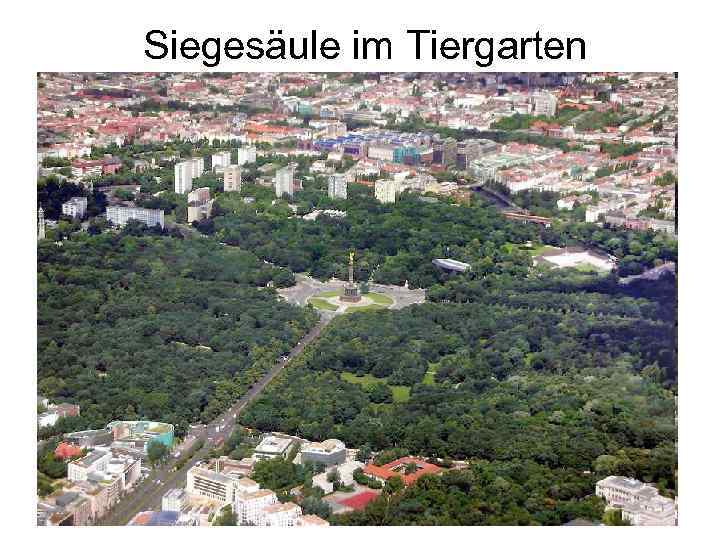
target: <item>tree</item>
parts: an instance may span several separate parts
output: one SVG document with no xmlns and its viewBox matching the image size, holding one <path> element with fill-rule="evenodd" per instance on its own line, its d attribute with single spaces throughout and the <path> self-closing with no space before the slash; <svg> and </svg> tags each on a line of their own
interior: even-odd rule
<svg viewBox="0 0 720 540">
<path fill-rule="evenodd" d="M 622 509 L 610 509 L 605 511 L 602 520 L 603 524 L 610 526 L 629 526 L 630 522 L 622 518 Z"/>
<path fill-rule="evenodd" d="M 392 391 L 388 385 L 383 383 L 378 383 L 370 386 L 368 392 L 370 400 L 374 403 L 391 403 L 393 399 L 392 395 Z"/>
<path fill-rule="evenodd" d="M 154 465 L 164 460 L 167 456 L 169 452 L 168 447 L 160 441 L 154 440 L 148 444 L 147 451 L 148 459 L 151 464 Z"/>
<path fill-rule="evenodd" d="M 332 512 L 330 505 L 324 501 L 314 496 L 304 498 L 300 503 L 300 505 L 304 514 L 311 514 L 316 515 L 324 519 L 328 518 Z"/>
<path fill-rule="evenodd" d="M 232 511 L 232 505 L 227 504 L 215 518 L 213 522 L 213 526 L 236 526 L 238 518 L 236 514 Z"/>
<path fill-rule="evenodd" d="M 372 450 L 368 443 L 363 443 L 358 449 L 356 457 L 357 461 L 366 462 L 371 458 Z"/>
<path fill-rule="evenodd" d="M 392 476 L 385 481 L 383 488 L 383 492 L 388 494 L 392 494 L 400 492 L 404 486 L 402 479 L 398 476 Z"/>
</svg>

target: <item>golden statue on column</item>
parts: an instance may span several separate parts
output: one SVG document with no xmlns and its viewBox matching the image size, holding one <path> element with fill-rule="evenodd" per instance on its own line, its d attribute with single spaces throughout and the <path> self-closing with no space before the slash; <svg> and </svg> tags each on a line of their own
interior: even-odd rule
<svg viewBox="0 0 720 540">
<path fill-rule="evenodd" d="M 354 252 L 351 250 L 349 253 L 348 280 L 348 284 L 344 287 L 344 293 L 341 297 L 341 301 L 348 302 L 358 302 L 361 300 L 361 296 L 357 287 L 354 283 L 354 278 L 353 274 L 354 266 Z"/>
</svg>

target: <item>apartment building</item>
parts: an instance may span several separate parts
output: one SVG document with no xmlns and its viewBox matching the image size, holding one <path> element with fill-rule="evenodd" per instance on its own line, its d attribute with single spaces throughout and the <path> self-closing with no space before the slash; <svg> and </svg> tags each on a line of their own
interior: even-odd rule
<svg viewBox="0 0 720 540">
<path fill-rule="evenodd" d="M 205 161 L 204 157 L 197 157 L 190 160 L 192 164 L 192 177 L 197 178 L 204 174 L 205 170 Z"/>
<path fill-rule="evenodd" d="M 302 515 L 301 507 L 294 503 L 288 502 L 286 503 L 279 503 L 273 504 L 264 508 L 260 511 L 259 519 L 257 524 L 261 526 L 282 527 L 288 527 L 295 526 L 298 520 Z"/>
<path fill-rule="evenodd" d="M 86 197 L 73 197 L 62 205 L 62 213 L 74 219 L 81 219 L 85 216 L 88 202 Z"/>
<path fill-rule="evenodd" d="M 56 495 L 52 495 L 38 502 L 37 507 L 37 526 L 83 526 L 92 524 L 92 503 L 89 498 L 77 492 L 71 492 L 63 491 Z"/>
<path fill-rule="evenodd" d="M 339 174 L 333 174 L 328 179 L 328 196 L 332 199 L 347 199 L 347 179 L 345 175 Z"/>
<path fill-rule="evenodd" d="M 379 180 L 375 182 L 375 196 L 378 201 L 384 204 L 391 203 L 395 203 L 396 199 L 397 185 L 394 180 Z"/>
<path fill-rule="evenodd" d="M 294 169 L 289 166 L 276 171 L 275 178 L 275 187 L 276 195 L 279 199 L 283 194 L 287 194 L 292 197 L 294 193 Z"/>
<path fill-rule="evenodd" d="M 231 154 L 228 150 L 211 155 L 211 167 L 213 171 L 219 170 L 223 170 L 231 164 Z"/>
<path fill-rule="evenodd" d="M 175 193 L 182 194 L 186 193 L 192 190 L 192 181 L 194 177 L 194 163 L 191 161 L 183 161 L 175 165 L 174 172 L 174 189 Z"/>
<path fill-rule="evenodd" d="M 238 517 L 238 522 L 244 524 L 259 525 L 261 521 L 262 511 L 268 507 L 277 504 L 278 500 L 274 492 L 267 489 L 260 489 L 257 483 L 248 478 L 242 478 L 238 483 L 233 507 L 234 511 Z"/>
<path fill-rule="evenodd" d="M 221 502 L 224 505 L 229 504 L 233 504 L 235 497 L 235 492 L 237 485 L 237 480 L 226 475 L 215 472 L 199 466 L 194 466 L 187 472 L 187 478 L 186 491 L 191 495 L 200 496 Z"/>
<path fill-rule="evenodd" d="M 557 107 L 557 98 L 552 94 L 548 92 L 542 92 L 531 95 L 531 101 L 533 108 L 533 114 L 537 116 L 542 115 L 550 117 L 555 116 Z"/>
<path fill-rule="evenodd" d="M 118 206 L 108 206 L 106 210 L 106 219 L 114 225 L 122 227 L 126 225 L 129 220 L 136 220 L 141 222 L 150 227 L 157 225 L 164 229 L 164 212 L 160 209 L 152 209 L 136 207 Z"/>
<path fill-rule="evenodd" d="M 105 472 L 112 457 L 112 455 L 109 451 L 93 450 L 85 456 L 73 461 L 68 464 L 67 471 L 68 480 L 75 482 L 84 481 L 88 479 L 88 475 L 95 472 Z"/>
<path fill-rule="evenodd" d="M 247 146 L 238 148 L 238 154 L 237 165 L 243 165 L 247 163 L 256 163 L 256 148 L 253 146 Z"/>
<path fill-rule="evenodd" d="M 213 201 L 210 198 L 210 191 L 208 187 L 202 187 L 188 193 L 187 206 L 187 215 L 188 223 L 192 223 L 209 217 L 211 210 Z"/>
<path fill-rule="evenodd" d="M 187 496 L 184 490 L 179 488 L 175 488 L 167 491 L 163 496 L 161 505 L 162 511 L 172 511 L 181 512 L 187 501 Z"/>
<path fill-rule="evenodd" d="M 241 174 L 242 168 L 240 165 L 229 165 L 223 170 L 224 191 L 227 192 L 241 191 L 242 187 L 242 178 Z"/>
</svg>

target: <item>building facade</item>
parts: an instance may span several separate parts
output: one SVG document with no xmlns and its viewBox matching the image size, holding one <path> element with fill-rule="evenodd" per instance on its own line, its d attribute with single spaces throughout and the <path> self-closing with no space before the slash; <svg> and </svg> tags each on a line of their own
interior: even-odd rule
<svg viewBox="0 0 720 540">
<path fill-rule="evenodd" d="M 277 198 L 281 198 L 283 194 L 287 194 L 292 197 L 294 193 L 294 169 L 288 166 L 278 170 L 275 175 L 275 189 Z"/>
<path fill-rule="evenodd" d="M 237 481 L 232 477 L 197 466 L 193 466 L 187 473 L 187 479 L 186 490 L 189 494 L 206 498 L 218 501 L 224 505 L 234 503 L 236 486 Z"/>
<path fill-rule="evenodd" d="M 157 225 L 164 229 L 164 212 L 160 209 L 153 209 L 136 207 L 116 206 L 108 206 L 106 210 L 106 219 L 114 225 L 122 227 L 126 225 L 129 220 L 134 220 L 139 221 L 150 227 Z"/>
<path fill-rule="evenodd" d="M 332 199 L 347 199 L 347 177 L 342 174 L 332 174 L 328 179 L 328 196 Z"/>
<path fill-rule="evenodd" d="M 384 204 L 395 203 L 396 199 L 396 182 L 393 180 L 378 180 L 375 184 L 375 196 L 378 201 Z"/>
<path fill-rule="evenodd" d="M 174 168 L 174 189 L 175 193 L 182 194 L 186 193 L 192 190 L 192 185 L 194 166 L 193 161 L 183 161 L 176 164 Z"/>
<path fill-rule="evenodd" d="M 677 504 L 675 500 L 660 495 L 657 488 L 649 484 L 644 483 L 636 479 L 622 476 L 610 476 L 596 483 L 596 495 L 604 499 L 610 508 L 618 508 L 622 510 L 622 517 L 634 525 L 677 525 Z"/>
<path fill-rule="evenodd" d="M 322 442 L 314 443 L 309 443 L 303 446 L 301 450 L 301 464 L 316 463 L 320 463 L 327 466 L 334 465 L 339 465 L 345 461 L 347 454 L 345 445 L 342 441 L 335 439 L 329 439 Z"/>
<path fill-rule="evenodd" d="M 224 187 L 224 191 L 227 192 L 241 191 L 242 185 L 242 178 L 241 173 L 242 169 L 240 165 L 230 165 L 224 169 L 223 173 Z"/>
<path fill-rule="evenodd" d="M 73 197 L 62 205 L 62 213 L 73 218 L 81 219 L 85 216 L 87 208 L 87 197 Z"/>
</svg>

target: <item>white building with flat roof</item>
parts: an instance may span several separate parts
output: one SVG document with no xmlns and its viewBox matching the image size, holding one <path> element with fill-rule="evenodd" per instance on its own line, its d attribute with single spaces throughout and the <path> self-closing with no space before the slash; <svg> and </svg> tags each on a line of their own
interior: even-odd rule
<svg viewBox="0 0 720 540">
<path fill-rule="evenodd" d="M 164 229 L 164 213 L 162 209 L 153 209 L 137 207 L 115 206 L 108 206 L 106 210 L 106 219 L 114 225 L 122 227 L 126 225 L 129 220 L 136 220 L 141 222 L 150 227 L 157 225 Z"/>
<path fill-rule="evenodd" d="M 261 510 L 259 516 L 258 525 L 262 526 L 283 527 L 290 527 L 296 525 L 298 520 L 302 515 L 301 509 L 297 504 L 290 502 L 284 503 L 277 503 L 266 507 Z"/>
<path fill-rule="evenodd" d="M 223 170 L 231 164 L 231 154 L 228 150 L 211 155 L 211 166 L 212 170 Z"/>
<path fill-rule="evenodd" d="M 73 197 L 62 205 L 62 213 L 73 218 L 82 219 L 85 215 L 87 208 L 88 203 L 86 197 Z"/>
<path fill-rule="evenodd" d="M 275 178 L 275 187 L 276 195 L 279 199 L 283 194 L 287 194 L 293 197 L 294 191 L 294 170 L 290 167 L 285 167 L 276 171 Z"/>
<path fill-rule="evenodd" d="M 223 170 L 224 191 L 227 192 L 241 191 L 242 185 L 242 177 L 241 173 L 242 169 L 240 165 L 229 165 Z"/>
<path fill-rule="evenodd" d="M 347 199 L 347 177 L 343 174 L 332 174 L 328 179 L 328 196 L 332 199 Z"/>
<path fill-rule="evenodd" d="M 531 99 L 533 106 L 533 111 L 534 115 L 544 115 L 550 117 L 555 116 L 557 107 L 557 98 L 552 94 L 548 92 L 541 92 L 532 95 Z"/>
<path fill-rule="evenodd" d="M 264 509 L 278 503 L 276 495 L 273 491 L 266 489 L 261 489 L 257 488 L 250 491 L 237 491 L 233 508 L 238 518 L 238 523 L 245 524 L 259 525 L 261 520 L 261 514 Z"/>
<path fill-rule="evenodd" d="M 342 441 L 335 439 L 329 439 L 322 442 L 313 442 L 305 444 L 301 449 L 301 464 L 316 463 L 321 463 L 327 466 L 342 464 L 346 459 L 346 449 L 345 445 Z"/>
<path fill-rule="evenodd" d="M 384 204 L 395 203 L 396 199 L 397 187 L 395 180 L 379 180 L 375 182 L 375 196 L 378 201 Z"/>
<path fill-rule="evenodd" d="M 95 472 L 102 473 L 106 471 L 109 463 L 112 458 L 112 452 L 100 450 L 92 450 L 88 454 L 69 463 L 67 469 L 67 475 L 69 480 L 75 482 L 83 481 L 87 480 L 89 475 Z"/>
<path fill-rule="evenodd" d="M 204 157 L 197 157 L 191 159 L 192 167 L 192 178 L 197 178 L 201 176 L 205 171 L 205 161 Z"/>
<path fill-rule="evenodd" d="M 253 456 L 256 460 L 271 459 L 278 457 L 287 458 L 292 448 L 293 440 L 289 438 L 279 437 L 272 435 L 265 437 L 255 449 Z"/>
<path fill-rule="evenodd" d="M 659 495 L 658 489 L 652 485 L 644 483 L 636 479 L 622 476 L 610 476 L 596 483 L 596 495 L 604 499 L 610 507 L 622 509 L 622 517 L 634 525 L 677 525 L 677 503 L 672 499 Z"/>
<path fill-rule="evenodd" d="M 239 165 L 243 165 L 247 163 L 256 163 L 256 148 L 253 146 L 239 147 L 237 155 L 238 156 L 237 163 Z"/>
<path fill-rule="evenodd" d="M 229 476 L 198 466 L 193 466 L 187 473 L 186 491 L 191 495 L 203 497 L 221 502 L 224 505 L 234 503 L 237 480 Z"/>
<path fill-rule="evenodd" d="M 194 177 L 193 172 L 195 166 L 192 161 L 183 161 L 176 164 L 174 168 L 174 189 L 175 193 L 182 194 L 186 193 L 192 190 L 192 181 Z"/>
<path fill-rule="evenodd" d="M 162 511 L 170 511 L 181 512 L 187 501 L 187 495 L 184 489 L 179 488 L 175 488 L 167 491 L 163 496 L 161 506 Z"/>
</svg>

